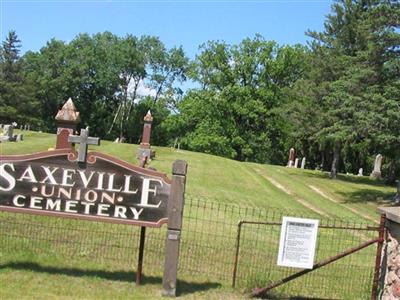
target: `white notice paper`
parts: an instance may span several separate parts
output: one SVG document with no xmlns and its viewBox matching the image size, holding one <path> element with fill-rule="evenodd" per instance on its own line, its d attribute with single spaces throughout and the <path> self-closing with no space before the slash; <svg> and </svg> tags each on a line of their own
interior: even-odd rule
<svg viewBox="0 0 400 300">
<path fill-rule="evenodd" d="M 279 251 L 277 264 L 282 266 L 311 269 L 313 268 L 319 220 L 288 217 L 283 217 L 280 238 Z"/>
</svg>

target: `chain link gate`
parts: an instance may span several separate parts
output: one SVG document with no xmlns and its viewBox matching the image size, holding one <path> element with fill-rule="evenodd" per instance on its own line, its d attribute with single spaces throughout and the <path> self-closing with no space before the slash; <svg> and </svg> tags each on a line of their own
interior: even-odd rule
<svg viewBox="0 0 400 300">
<path fill-rule="evenodd" d="M 367 224 L 351 222 L 346 222 L 342 220 L 322 220 L 319 226 L 316 261 L 312 269 L 305 269 L 301 270 L 287 267 L 281 267 L 276 265 L 278 251 L 281 222 L 277 221 L 266 222 L 240 221 L 237 226 L 236 249 L 232 279 L 232 286 L 243 285 L 248 289 L 252 289 L 251 295 L 256 297 L 265 296 L 279 299 L 287 297 L 329 299 L 377 299 L 377 294 L 382 247 L 384 239 L 385 221 L 386 216 L 382 215 L 379 224 Z M 377 243 L 377 248 L 370 247 Z"/>
</svg>

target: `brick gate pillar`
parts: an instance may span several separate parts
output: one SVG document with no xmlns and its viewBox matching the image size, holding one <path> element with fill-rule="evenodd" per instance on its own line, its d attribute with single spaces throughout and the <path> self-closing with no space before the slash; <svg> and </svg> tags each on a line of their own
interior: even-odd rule
<svg viewBox="0 0 400 300">
<path fill-rule="evenodd" d="M 76 109 L 74 103 L 70 97 L 68 100 L 58 112 L 55 118 L 57 126 L 57 134 L 56 149 L 73 148 L 73 144 L 68 142 L 68 136 L 74 134 L 76 130 L 77 126 L 80 122 L 80 117 L 79 113 Z"/>
<path fill-rule="evenodd" d="M 382 250 L 382 254 L 380 278 L 378 299 L 387 300 L 396 299 L 400 299 L 400 207 L 381 207 L 377 209 L 381 213 L 386 215 L 386 236 L 384 246 Z"/>
<path fill-rule="evenodd" d="M 137 156 L 139 160 L 140 160 L 144 158 L 150 159 L 155 157 L 155 152 L 151 149 L 150 140 L 151 132 L 151 128 L 153 120 L 150 110 L 149 110 L 144 118 L 144 125 L 143 129 L 142 140 L 139 147 Z"/>
</svg>

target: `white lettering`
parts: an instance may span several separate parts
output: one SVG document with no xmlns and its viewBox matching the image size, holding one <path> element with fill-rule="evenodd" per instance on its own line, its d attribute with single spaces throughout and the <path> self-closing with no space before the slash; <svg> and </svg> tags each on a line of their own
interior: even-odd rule
<svg viewBox="0 0 400 300">
<path fill-rule="evenodd" d="M 131 175 L 124 175 L 125 177 L 124 189 L 123 192 L 125 193 L 132 194 L 136 194 L 138 192 L 138 188 L 135 190 L 129 190 L 131 179 Z"/>
<path fill-rule="evenodd" d="M 77 189 L 79 190 L 76 190 L 76 193 L 75 200 L 80 200 L 81 194 L 81 189 Z"/>
<path fill-rule="evenodd" d="M 103 201 L 106 200 L 112 204 L 114 204 L 115 200 L 115 193 L 112 193 L 112 196 L 111 196 L 108 194 L 104 192 L 102 192 L 101 198 L 101 202 L 105 202 Z"/>
<path fill-rule="evenodd" d="M 76 170 L 72 169 L 64 169 L 63 172 L 63 176 L 61 185 L 64 186 L 69 186 L 71 187 L 75 185 L 75 182 L 69 183 L 67 182 L 72 179 L 72 175 L 76 173 Z"/>
<path fill-rule="evenodd" d="M 95 173 L 95 171 L 92 171 L 89 176 L 89 178 L 87 178 L 85 172 L 81 170 L 78 170 L 78 174 L 79 173 L 83 183 L 84 187 L 87 188 L 89 183 L 90 182 L 92 178 Z"/>
<path fill-rule="evenodd" d="M 78 203 L 78 201 L 66 201 L 65 208 L 65 212 L 77 213 L 76 206 Z M 73 210 L 74 209 L 76 210 Z"/>
<path fill-rule="evenodd" d="M 50 197 L 53 196 L 54 192 L 54 187 L 51 187 L 51 191 L 50 193 L 46 193 L 46 187 L 47 187 L 46 185 L 42 185 L 41 188 L 41 195 L 46 197 Z"/>
<path fill-rule="evenodd" d="M 4 178 L 7 181 L 8 185 L 9 186 L 4 187 L 0 185 L 0 191 L 11 191 L 15 186 L 15 182 L 16 184 L 15 178 L 9 173 L 5 170 L 5 168 L 6 166 L 10 168 L 13 171 L 15 171 L 14 165 L 11 163 L 5 163 L 0 165 L 0 178 Z"/>
<path fill-rule="evenodd" d="M 35 177 L 32 169 L 31 166 L 28 166 L 24 172 L 18 180 L 22 182 L 22 181 L 26 180 L 33 183 L 37 183 L 38 182 Z"/>
<path fill-rule="evenodd" d="M 122 218 L 126 219 L 127 218 L 126 213 L 126 207 L 117 205 L 115 206 L 114 217 L 119 218 L 119 217 Z"/>
<path fill-rule="evenodd" d="M 143 211 L 143 208 L 142 208 L 138 211 L 135 209 L 137 208 L 129 207 L 132 212 L 134 216 L 132 217 L 136 220 L 138 220 L 140 215 Z"/>
<path fill-rule="evenodd" d="M 97 208 L 97 215 L 102 216 L 107 216 L 105 217 L 109 216 L 109 214 L 105 214 L 104 211 L 110 208 L 110 205 L 108 204 L 99 204 Z"/>
<path fill-rule="evenodd" d="M 51 198 L 48 198 L 46 204 L 46 210 L 53 210 L 60 211 L 61 203 L 61 199 L 57 199 L 53 201 Z"/>
<path fill-rule="evenodd" d="M 58 193 L 58 198 L 62 198 L 61 197 L 62 194 L 65 198 L 70 199 L 71 199 L 72 193 L 72 188 L 67 189 L 69 190 L 63 188 L 59 188 Z"/>
<path fill-rule="evenodd" d="M 49 183 L 53 185 L 57 185 L 57 183 L 53 175 L 55 171 L 59 169 L 58 167 L 53 167 L 53 169 L 54 170 L 50 171 L 50 167 L 48 167 L 42 166 L 42 168 L 45 172 L 47 176 L 41 181 L 41 183 L 45 183 L 48 179 L 50 181 Z"/>
<path fill-rule="evenodd" d="M 151 190 L 150 185 L 151 181 L 160 183 L 160 184 L 162 188 L 163 184 L 161 180 L 155 179 L 146 178 L 142 177 L 143 179 L 142 192 L 140 206 L 148 207 L 157 208 L 161 205 L 161 201 L 157 204 L 156 205 L 148 203 L 149 193 L 152 192 L 154 196 L 155 196 L 157 192 L 157 188 L 156 186 L 152 189 Z"/>
<path fill-rule="evenodd" d="M 84 199 L 89 202 L 94 202 L 96 201 L 98 196 L 97 194 L 98 193 L 92 190 L 90 190 L 86 192 L 84 196 Z M 91 195 L 93 196 L 90 196 Z"/>
<path fill-rule="evenodd" d="M 107 191 L 116 192 L 120 192 L 122 189 L 122 187 L 118 188 L 120 189 L 115 189 L 114 186 L 114 180 L 115 174 L 111 174 L 109 173 L 108 187 Z"/>
<path fill-rule="evenodd" d="M 21 198 L 25 200 L 26 198 L 25 196 L 21 195 L 16 195 L 15 197 L 14 195 L 13 201 L 13 205 L 17 207 L 24 207 L 24 203 L 21 204 L 17 201 Z"/>
<path fill-rule="evenodd" d="M 101 190 L 103 190 L 103 184 L 104 174 L 106 173 L 102 172 L 98 172 L 98 185 L 96 189 Z"/>
<path fill-rule="evenodd" d="M 94 203 L 82 202 L 80 203 L 85 206 L 84 214 L 90 214 L 90 207 L 94 206 Z"/>
<path fill-rule="evenodd" d="M 37 206 L 35 205 L 40 205 L 42 200 L 44 199 L 42 197 L 38 197 L 34 196 L 36 197 L 31 197 L 30 202 L 30 208 L 41 209 L 43 208 L 41 206 Z"/>
</svg>

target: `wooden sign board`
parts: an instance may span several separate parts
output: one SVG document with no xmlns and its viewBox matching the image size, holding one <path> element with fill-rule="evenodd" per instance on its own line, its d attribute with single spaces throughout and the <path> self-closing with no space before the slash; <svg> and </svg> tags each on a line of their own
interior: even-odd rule
<svg viewBox="0 0 400 300">
<path fill-rule="evenodd" d="M 165 174 L 147 169 L 141 168 L 102 153 L 89 152 L 86 164 L 76 164 L 77 154 L 68 149 L 62 149 L 28 155 L 12 156 L 0 156 L 0 210 L 4 211 L 19 212 L 108 222 L 130 224 L 151 227 L 159 227 L 168 221 L 168 203 L 171 187 L 171 182 Z"/>
</svg>

